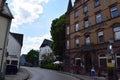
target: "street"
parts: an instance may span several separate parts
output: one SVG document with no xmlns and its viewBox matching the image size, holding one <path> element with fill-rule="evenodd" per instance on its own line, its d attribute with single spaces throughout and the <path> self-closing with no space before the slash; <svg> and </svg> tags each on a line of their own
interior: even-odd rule
<svg viewBox="0 0 120 80">
<path fill-rule="evenodd" d="M 27 69 L 30 74 L 30 76 L 29 80 L 80 80 L 76 78 L 65 74 L 63 74 L 59 72 L 50 70 L 42 69 L 38 67 L 39 68 L 31 67 L 25 67 L 23 68 Z"/>
</svg>

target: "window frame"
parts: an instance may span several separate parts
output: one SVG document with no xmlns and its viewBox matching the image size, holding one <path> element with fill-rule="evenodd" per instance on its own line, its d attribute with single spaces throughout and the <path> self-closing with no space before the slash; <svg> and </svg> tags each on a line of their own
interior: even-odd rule
<svg viewBox="0 0 120 80">
<path fill-rule="evenodd" d="M 77 23 L 75 23 L 74 28 L 75 32 L 79 31 L 79 24 Z"/>
<path fill-rule="evenodd" d="M 84 15 L 85 14 L 88 12 L 88 6 L 86 4 L 83 8 Z"/>
<path fill-rule="evenodd" d="M 90 44 L 91 43 L 90 36 L 91 35 L 87 35 L 86 37 L 85 35 L 85 44 Z M 88 40 L 89 40 L 89 41 L 88 42 Z"/>
<path fill-rule="evenodd" d="M 68 25 L 66 29 L 68 30 L 66 30 L 66 34 L 69 35 L 70 33 L 70 27 Z"/>
<path fill-rule="evenodd" d="M 94 0 L 95 5 L 94 3 L 95 7 L 101 6 L 100 5 L 100 0 Z"/>
<path fill-rule="evenodd" d="M 74 18 L 75 18 L 79 17 L 79 13 L 77 9 L 74 13 Z"/>
<path fill-rule="evenodd" d="M 98 24 L 102 22 L 102 15 L 99 11 L 99 13 L 96 13 L 95 18 L 96 16 L 96 23 Z"/>
<path fill-rule="evenodd" d="M 116 40 L 120 40 L 119 36 L 118 39 L 116 36 L 117 35 L 118 37 L 120 33 L 120 25 L 117 26 L 113 28 L 114 36 L 115 41 Z M 119 34 L 116 34 L 117 32 Z M 118 28 L 119 28 L 119 29 L 118 30 Z M 116 30 L 115 31 L 115 29 L 116 29 Z"/>
<path fill-rule="evenodd" d="M 110 8 L 110 12 L 111 18 L 114 18 L 119 16 L 118 8 L 117 5 L 112 6 Z M 115 16 L 114 14 L 115 11 Z"/>
<path fill-rule="evenodd" d="M 104 32 L 102 31 L 98 31 L 100 32 L 97 32 L 98 39 L 98 43 L 103 43 L 104 41 Z M 102 36 L 102 41 L 101 39 Z"/>
<path fill-rule="evenodd" d="M 84 20 L 84 28 L 88 28 L 89 26 L 89 22 L 88 18 Z"/>
<path fill-rule="evenodd" d="M 80 41 L 79 37 L 75 37 L 75 48 L 78 48 L 80 45 Z"/>
</svg>

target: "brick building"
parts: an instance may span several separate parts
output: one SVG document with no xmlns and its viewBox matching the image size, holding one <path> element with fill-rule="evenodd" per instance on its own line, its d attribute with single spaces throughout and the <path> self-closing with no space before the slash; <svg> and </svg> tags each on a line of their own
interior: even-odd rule
<svg viewBox="0 0 120 80">
<path fill-rule="evenodd" d="M 96 70 L 100 69 L 98 68 L 107 69 L 107 62 L 108 62 L 107 58 L 107 54 L 109 54 L 108 46 L 110 45 L 109 40 L 114 40 L 113 44 L 112 42 L 113 52 L 115 55 L 116 68 L 119 69 L 120 69 L 120 0 L 75 0 L 73 7 L 71 1 L 72 0 L 69 0 L 68 7 L 66 14 L 66 29 L 65 27 L 66 33 L 66 40 L 65 59 L 65 70 L 72 72 L 78 73 L 89 72 L 92 66 L 93 65 L 94 65 Z"/>
</svg>

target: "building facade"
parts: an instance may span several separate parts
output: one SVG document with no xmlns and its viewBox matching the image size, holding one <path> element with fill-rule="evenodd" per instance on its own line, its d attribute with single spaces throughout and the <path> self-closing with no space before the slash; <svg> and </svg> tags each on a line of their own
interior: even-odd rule
<svg viewBox="0 0 120 80">
<path fill-rule="evenodd" d="M 51 44 L 52 42 L 53 41 L 46 39 L 45 38 L 41 45 L 39 49 L 39 65 L 41 65 L 41 61 L 44 60 L 44 56 L 48 56 L 48 55 L 52 54 Z"/>
<path fill-rule="evenodd" d="M 106 69 L 107 67 L 107 54 L 109 54 L 108 46 L 110 45 L 109 40 L 114 40 L 113 44 L 112 42 L 113 53 L 115 54 L 116 66 L 117 69 L 120 69 L 120 0 L 75 0 L 74 5 L 73 7 L 71 1 L 72 0 L 69 0 L 68 8 L 66 14 L 66 29 L 65 27 L 66 35 L 66 46 L 65 53 L 69 60 L 67 60 L 70 67 L 68 68 L 66 68 L 67 67 L 69 67 L 66 64 L 65 68 L 65 70 L 72 72 L 79 73 L 90 72 L 91 67 L 94 65 L 95 69 L 98 70 L 99 68 Z M 74 68 L 77 67 L 79 68 Z"/>
<path fill-rule="evenodd" d="M 8 37 L 9 41 L 8 39 L 7 53 L 8 53 L 7 60 L 7 64 L 12 65 L 18 66 L 16 67 L 19 68 L 20 64 L 19 65 L 20 62 L 20 56 L 23 43 L 23 34 L 14 33 L 10 32 L 9 35 L 9 39 Z"/>
<path fill-rule="evenodd" d="M 6 54 L 7 56 L 6 52 L 7 54 L 7 50 L 8 36 L 9 32 L 12 19 L 13 19 L 13 17 L 10 10 L 9 11 L 8 3 L 7 5 L 6 0 L 0 0 L 0 79 L 4 77 L 6 65 Z"/>
</svg>

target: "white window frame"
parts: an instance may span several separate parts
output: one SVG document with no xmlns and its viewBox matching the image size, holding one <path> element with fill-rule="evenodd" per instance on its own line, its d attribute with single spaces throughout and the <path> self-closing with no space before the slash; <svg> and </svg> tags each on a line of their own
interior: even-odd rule
<svg viewBox="0 0 120 80">
<path fill-rule="evenodd" d="M 66 34 L 69 35 L 70 33 L 70 27 L 68 25 Z"/>
<path fill-rule="evenodd" d="M 75 39 L 75 47 L 78 47 L 79 47 L 80 41 L 79 37 L 78 37 L 76 38 Z M 77 46 L 77 45 L 78 45 L 79 46 Z"/>
<path fill-rule="evenodd" d="M 111 12 L 111 17 L 113 18 L 118 16 L 119 15 L 117 6 L 113 6 L 113 8 L 112 6 L 110 10 Z M 118 12 L 116 13 L 117 15 L 112 14 L 115 12 Z"/>
<path fill-rule="evenodd" d="M 88 12 L 88 7 L 86 6 L 85 5 L 83 9 L 85 14 L 86 13 Z"/>
<path fill-rule="evenodd" d="M 67 40 L 67 44 L 66 48 L 69 49 L 70 47 L 70 42 L 71 41 Z"/>
<path fill-rule="evenodd" d="M 97 13 L 99 14 L 96 14 L 96 23 L 101 23 L 102 21 L 102 17 L 101 13 Z"/>
<path fill-rule="evenodd" d="M 90 36 L 86 36 L 85 38 L 85 42 L 86 44 L 90 44 L 91 40 L 90 42 Z"/>
<path fill-rule="evenodd" d="M 75 31 L 78 31 L 79 29 L 79 24 L 77 22 L 75 25 Z"/>
<path fill-rule="evenodd" d="M 100 39 L 101 36 L 105 36 L 104 35 L 103 31 L 99 31 L 101 32 L 98 32 L 98 42 L 101 42 Z"/>
<path fill-rule="evenodd" d="M 114 28 L 114 36 L 115 40 L 120 40 L 120 26 L 118 26 Z M 117 33 L 118 33 L 118 34 L 117 35 Z"/>
<path fill-rule="evenodd" d="M 84 23 L 85 28 L 88 28 L 89 26 L 89 22 L 87 18 L 86 20 L 85 18 Z"/>
<path fill-rule="evenodd" d="M 79 15 L 78 11 L 75 11 L 74 16 L 76 19 Z"/>
</svg>

